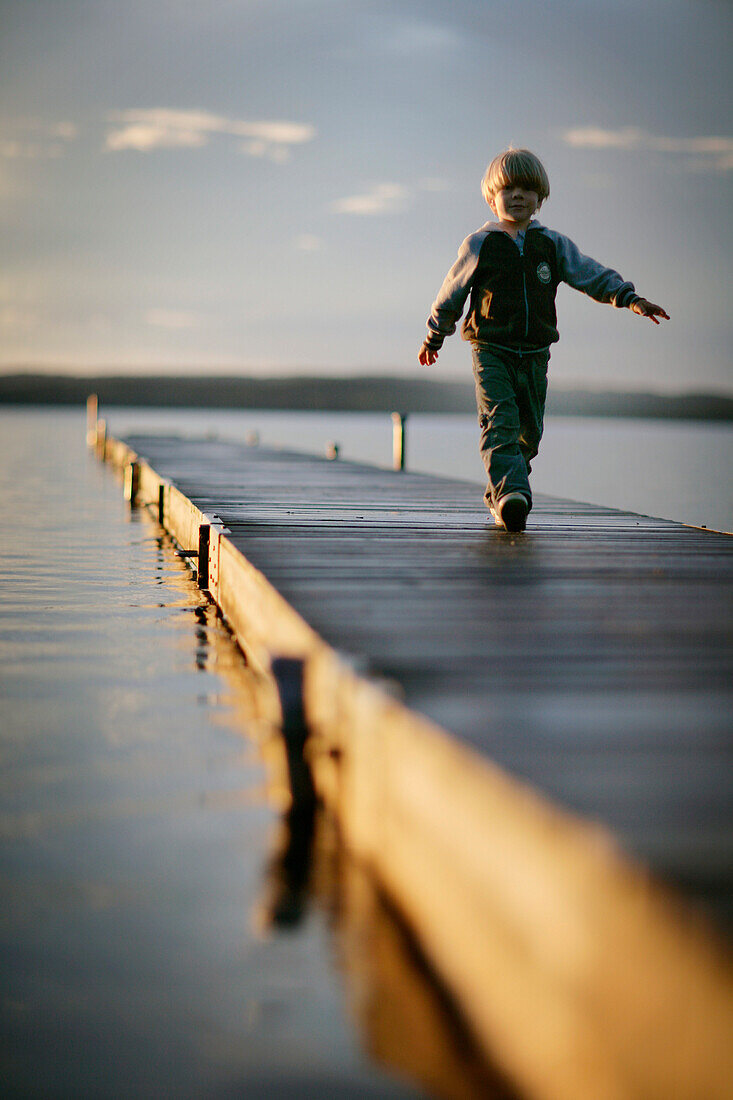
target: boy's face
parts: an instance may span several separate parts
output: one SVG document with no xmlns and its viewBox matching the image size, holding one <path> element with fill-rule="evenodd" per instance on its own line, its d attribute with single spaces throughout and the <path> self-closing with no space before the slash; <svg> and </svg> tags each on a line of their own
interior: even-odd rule
<svg viewBox="0 0 733 1100">
<path fill-rule="evenodd" d="M 501 221 L 505 222 L 518 229 L 525 229 L 540 204 L 538 192 L 526 189 L 519 183 L 511 183 L 496 192 L 489 205 L 492 210 Z"/>
</svg>

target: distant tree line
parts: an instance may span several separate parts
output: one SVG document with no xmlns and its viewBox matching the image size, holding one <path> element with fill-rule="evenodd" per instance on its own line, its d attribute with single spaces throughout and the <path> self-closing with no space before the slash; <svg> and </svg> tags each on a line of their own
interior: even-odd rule
<svg viewBox="0 0 733 1100">
<path fill-rule="evenodd" d="M 470 413 L 476 410 L 471 383 L 427 380 L 396 376 L 330 377 L 276 377 L 125 375 L 96 377 L 31 373 L 0 374 L 0 404 L 82 405 L 90 393 L 96 393 L 102 405 L 127 406 L 268 409 L 323 411 L 380 411 Z M 552 415 L 666 418 L 733 421 L 733 396 L 709 393 L 655 394 L 551 388 L 546 411 Z"/>
</svg>

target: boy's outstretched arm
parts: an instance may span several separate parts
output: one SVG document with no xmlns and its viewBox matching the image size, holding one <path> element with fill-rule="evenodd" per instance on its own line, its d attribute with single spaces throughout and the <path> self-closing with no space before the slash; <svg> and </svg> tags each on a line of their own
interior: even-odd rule
<svg viewBox="0 0 733 1100">
<path fill-rule="evenodd" d="M 666 311 L 662 307 L 651 302 L 643 298 L 639 298 L 633 302 L 629 308 L 633 312 L 651 319 L 655 324 L 659 324 L 659 318 L 669 320 L 670 318 Z"/>
<path fill-rule="evenodd" d="M 482 230 L 467 237 L 461 244 L 457 258 L 444 280 L 437 297 L 432 305 L 430 315 L 427 321 L 428 334 L 418 354 L 420 365 L 431 365 L 437 360 L 439 351 L 446 337 L 452 335 L 455 331 L 471 287 L 471 282 L 477 266 L 481 245 L 486 235 L 486 231 Z"/>
</svg>

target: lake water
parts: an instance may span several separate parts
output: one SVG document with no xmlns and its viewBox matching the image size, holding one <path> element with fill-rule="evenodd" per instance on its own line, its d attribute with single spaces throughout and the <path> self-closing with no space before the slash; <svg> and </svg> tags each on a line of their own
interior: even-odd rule
<svg viewBox="0 0 733 1100">
<path fill-rule="evenodd" d="M 540 452 L 533 467 L 532 484 L 536 492 L 617 508 L 718 530 L 733 531 L 733 424 L 633 419 L 548 417 Z M 121 435 L 135 427 L 187 434 L 216 434 L 225 438 L 244 439 L 256 431 L 263 443 L 323 454 L 329 442 L 339 443 L 342 458 L 384 465 L 392 463 L 392 424 L 388 414 L 196 410 L 111 409 L 108 414 L 113 432 Z M 477 450 L 478 429 L 474 417 L 462 415 L 413 414 L 407 422 L 407 463 L 413 471 L 448 475 L 484 485 L 483 469 Z"/>
<path fill-rule="evenodd" d="M 335 884 L 322 869 L 308 901 L 290 902 L 287 929 L 272 928 L 272 893 L 283 895 L 283 822 L 271 798 L 257 737 L 241 718 L 253 690 L 238 649 L 160 530 L 146 513 L 131 512 L 111 471 L 85 452 L 83 412 L 17 411 L 0 413 L 0 498 L 3 513 L 0 624 L 0 886 L 0 1050 L 4 1096 L 93 1097 L 408 1097 L 424 1094 L 366 1056 L 367 1037 L 352 1023 L 348 992 L 351 970 Z"/>
</svg>

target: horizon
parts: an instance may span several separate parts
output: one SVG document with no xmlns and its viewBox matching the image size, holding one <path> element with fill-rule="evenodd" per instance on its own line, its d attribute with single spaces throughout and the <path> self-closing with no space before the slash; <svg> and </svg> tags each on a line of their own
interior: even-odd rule
<svg viewBox="0 0 733 1100">
<path fill-rule="evenodd" d="M 159 0 L 127 0 L 122 23 L 113 4 L 90 0 L 0 0 L 0 217 L 4 228 L 0 285 L 0 372 L 111 374 L 187 376 L 196 371 L 265 376 L 426 375 L 439 381 L 471 380 L 470 354 L 457 334 L 448 340 L 435 367 L 419 368 L 416 359 L 431 304 L 463 238 L 491 217 L 478 188 L 488 160 L 510 143 L 535 149 L 548 169 L 552 192 L 538 219 L 570 236 L 584 252 L 617 269 L 673 318 L 659 328 L 625 310 L 604 308 L 565 287 L 557 295 L 561 342 L 552 349 L 551 382 L 557 386 L 664 392 L 733 392 L 730 368 L 731 325 L 727 295 L 730 175 L 733 165 L 727 47 L 733 22 L 729 8 L 674 0 L 555 0 L 525 0 L 520 15 L 497 0 L 457 0 L 448 10 L 436 1 L 305 0 L 295 8 L 286 0 L 213 0 L 202 8 Z"/>
<path fill-rule="evenodd" d="M 278 385 L 293 382 L 298 384 L 319 383 L 337 384 L 369 383 L 378 388 L 380 384 L 398 383 L 461 386 L 473 391 L 473 379 L 469 376 L 432 376 L 422 367 L 413 373 L 401 372 L 397 369 L 378 372 L 357 368 L 350 374 L 336 374 L 311 368 L 306 372 L 263 372 L 231 373 L 224 368 L 220 371 L 191 368 L 185 371 L 173 366 L 168 372 L 155 369 L 144 371 L 138 369 L 133 373 L 120 367 L 101 372 L 93 368 L 72 370 L 42 369 L 35 366 L 10 368 L 0 367 L 0 384 L 4 378 L 75 381 L 91 380 L 133 384 L 137 381 L 160 381 L 243 382 L 273 383 Z M 733 401 L 733 388 L 689 386 L 680 388 L 646 385 L 615 387 L 610 384 L 575 378 L 551 382 L 549 393 L 573 393 L 602 396 L 672 398 L 707 398 L 724 401 Z"/>
</svg>

